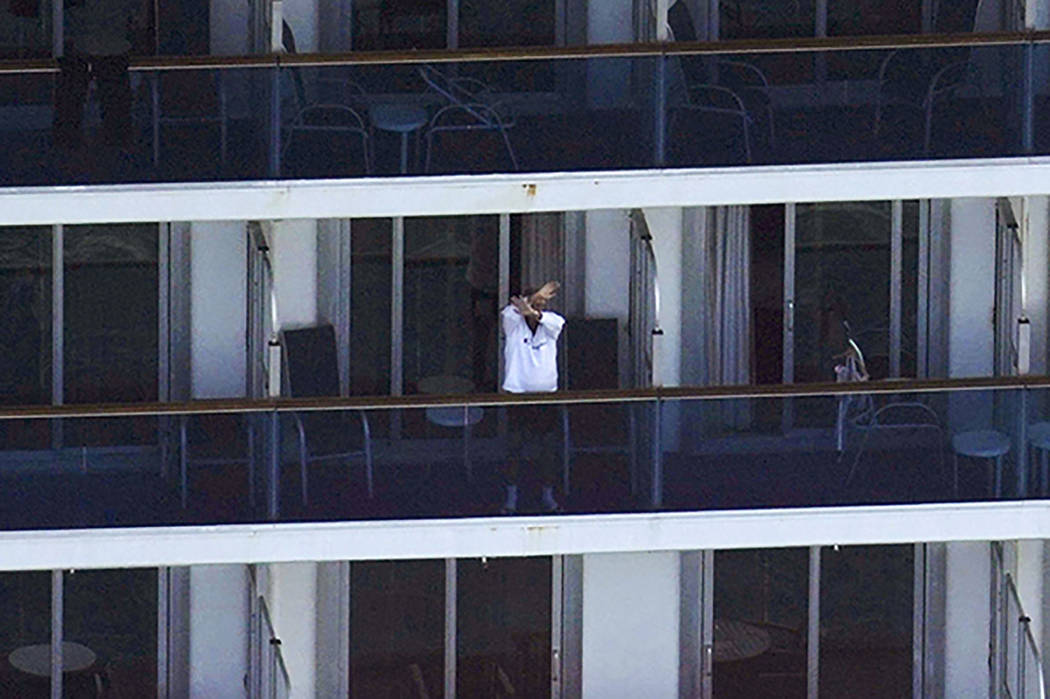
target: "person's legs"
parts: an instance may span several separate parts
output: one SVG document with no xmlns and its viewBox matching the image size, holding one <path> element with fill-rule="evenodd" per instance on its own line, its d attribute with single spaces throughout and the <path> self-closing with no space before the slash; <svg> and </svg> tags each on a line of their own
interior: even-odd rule
<svg viewBox="0 0 1050 699">
<path fill-rule="evenodd" d="M 534 456 L 530 464 L 540 478 L 542 486 L 541 502 L 543 509 L 551 512 L 559 510 L 560 506 L 554 496 L 554 485 L 556 481 L 558 469 L 558 424 L 559 408 L 553 404 L 533 406 L 535 411 L 533 423 L 535 427 L 533 438 Z"/>
<path fill-rule="evenodd" d="M 128 59 L 126 55 L 118 55 L 92 58 L 93 70 L 98 83 L 102 112 L 102 126 L 104 142 L 109 146 L 122 146 L 127 144 L 131 134 L 131 117 L 132 97 L 128 72 Z"/>
<path fill-rule="evenodd" d="M 529 473 L 535 473 L 541 481 L 542 487 L 541 503 L 544 510 L 553 511 L 560 509 L 554 495 L 553 485 L 556 479 L 558 456 L 557 406 L 551 404 L 509 406 L 507 410 L 508 424 L 508 451 L 503 473 L 506 486 L 506 498 L 503 508 L 504 512 L 513 513 L 517 508 L 518 489 L 523 464 Z"/>
<path fill-rule="evenodd" d="M 508 433 L 508 440 L 507 457 L 504 462 L 502 472 L 506 493 L 504 504 L 502 509 L 504 513 L 511 514 L 517 510 L 518 488 L 524 451 L 528 438 L 527 417 L 524 406 L 508 406 L 506 410 Z"/>
<path fill-rule="evenodd" d="M 82 135 L 83 107 L 89 81 L 88 64 L 82 56 L 73 54 L 58 59 L 60 69 L 57 79 L 54 99 L 55 103 L 52 130 L 52 144 L 60 148 L 74 148 L 82 143 Z"/>
</svg>

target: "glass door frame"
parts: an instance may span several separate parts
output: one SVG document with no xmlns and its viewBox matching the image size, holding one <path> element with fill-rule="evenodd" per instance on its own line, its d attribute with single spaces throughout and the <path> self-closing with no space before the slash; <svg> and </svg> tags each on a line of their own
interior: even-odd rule
<svg viewBox="0 0 1050 699">
<path fill-rule="evenodd" d="M 685 699 L 713 699 L 714 657 L 714 585 L 715 549 L 680 552 L 680 655 L 679 696 Z M 944 545 L 919 543 L 913 545 L 912 674 L 912 696 L 917 699 L 931 695 L 942 683 L 934 665 L 943 657 Z M 820 651 L 821 550 L 828 546 L 809 546 L 808 551 L 808 581 L 806 623 L 806 677 L 807 699 L 819 699 Z"/>
<path fill-rule="evenodd" d="M 554 555 L 549 557 L 551 561 L 550 595 L 551 613 L 550 644 L 550 699 L 567 699 L 580 696 L 580 674 L 582 655 L 582 598 L 583 574 L 582 555 Z M 444 560 L 444 625 L 442 686 L 444 699 L 455 699 L 457 695 L 457 667 L 458 593 L 457 564 L 464 559 L 448 558 Z M 347 657 L 354 641 L 351 635 L 350 612 L 353 594 L 350 583 L 353 561 L 339 564 L 338 578 L 341 589 L 347 591 L 346 599 L 339 603 L 339 644 L 348 651 L 342 657 Z M 345 683 L 347 697 L 350 689 L 348 664 L 340 678 L 340 684 Z"/>
</svg>

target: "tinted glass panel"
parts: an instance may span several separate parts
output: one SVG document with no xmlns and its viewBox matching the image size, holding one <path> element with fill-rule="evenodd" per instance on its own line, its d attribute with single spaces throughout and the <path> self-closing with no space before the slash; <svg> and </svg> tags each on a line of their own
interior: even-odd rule
<svg viewBox="0 0 1050 699">
<path fill-rule="evenodd" d="M 351 563 L 350 662 L 351 696 L 366 699 L 379 696 L 443 696 L 443 676 L 445 607 L 444 560 L 421 561 L 376 561 Z"/>
<path fill-rule="evenodd" d="M 550 693 L 551 639 L 551 560 L 546 558 L 503 559 L 502 558 L 457 560 L 457 696 L 542 696 Z"/>
<path fill-rule="evenodd" d="M 808 561 L 808 551 L 803 549 L 715 551 L 714 623 L 714 641 L 713 670 L 714 696 L 720 699 L 780 697 L 801 699 L 806 696 Z"/>
<path fill-rule="evenodd" d="M 898 546 L 826 547 L 821 550 L 820 649 L 820 697 L 837 697 L 846 694 L 859 697 L 906 697 L 912 694 L 914 546 Z"/>
<path fill-rule="evenodd" d="M 67 650 L 72 657 L 66 660 L 67 666 L 81 654 L 88 658 L 94 655 L 94 662 L 83 668 L 65 674 L 65 682 L 72 691 L 78 687 L 91 687 L 96 674 L 115 694 L 133 696 L 149 696 L 157 693 L 157 569 L 124 569 L 67 572 L 64 581 L 64 642 L 78 646 Z"/>
<path fill-rule="evenodd" d="M 51 623 L 51 572 L 3 573 L 0 577 L 0 614 L 3 620 L 0 641 L 4 662 L 0 663 L 0 690 L 7 696 L 36 696 L 45 697 L 49 695 L 49 662 Z M 21 668 L 11 663 L 11 652 L 19 651 L 15 661 Z M 24 663 L 18 656 L 25 658 Z"/>
</svg>

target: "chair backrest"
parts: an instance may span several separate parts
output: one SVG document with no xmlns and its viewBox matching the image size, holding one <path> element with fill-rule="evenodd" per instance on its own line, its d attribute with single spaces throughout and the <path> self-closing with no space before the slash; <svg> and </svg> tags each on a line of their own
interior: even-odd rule
<svg viewBox="0 0 1050 699">
<path fill-rule="evenodd" d="M 293 397 L 334 397 L 340 395 L 340 387 L 337 352 L 334 327 L 327 325 L 282 331 L 282 340 L 289 393 Z"/>
</svg>

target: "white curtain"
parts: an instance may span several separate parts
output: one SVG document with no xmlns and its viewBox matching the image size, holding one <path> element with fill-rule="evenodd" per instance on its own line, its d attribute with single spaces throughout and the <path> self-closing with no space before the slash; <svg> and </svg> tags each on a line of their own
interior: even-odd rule
<svg viewBox="0 0 1050 699">
<path fill-rule="evenodd" d="M 689 271 L 683 283 L 693 286 L 683 300 L 684 311 L 693 317 L 691 336 L 682 335 L 688 346 L 683 348 L 683 355 L 691 358 L 691 367 L 686 367 L 686 380 L 703 385 L 739 385 L 751 383 L 752 332 L 750 290 L 750 211 L 748 206 L 686 208 L 683 213 L 685 251 L 684 268 Z M 749 401 L 742 399 L 721 401 L 716 420 L 722 428 L 739 429 L 747 427 L 750 421 Z"/>
<path fill-rule="evenodd" d="M 549 280 L 565 281 L 565 238 L 563 234 L 562 215 L 557 213 L 523 214 L 522 226 L 521 278 L 523 289 L 519 290 L 512 289 L 510 293 L 518 293 L 526 288 L 537 288 Z"/>
</svg>

